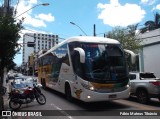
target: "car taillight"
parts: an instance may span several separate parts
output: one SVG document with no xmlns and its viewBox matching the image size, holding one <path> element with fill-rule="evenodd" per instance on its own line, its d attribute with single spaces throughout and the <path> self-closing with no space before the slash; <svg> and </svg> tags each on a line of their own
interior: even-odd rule
<svg viewBox="0 0 160 119">
<path fill-rule="evenodd" d="M 160 82 L 158 81 L 154 81 L 156 82 L 149 82 L 152 83 L 153 85 L 160 86 Z"/>
</svg>

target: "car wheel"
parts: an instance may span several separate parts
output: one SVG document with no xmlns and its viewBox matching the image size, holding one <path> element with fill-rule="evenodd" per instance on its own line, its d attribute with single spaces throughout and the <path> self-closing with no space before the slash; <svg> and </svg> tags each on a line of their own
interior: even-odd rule
<svg viewBox="0 0 160 119">
<path fill-rule="evenodd" d="M 148 103 L 150 99 L 149 99 L 147 91 L 143 90 L 138 90 L 137 93 L 137 97 L 139 102 L 144 104 Z"/>
</svg>

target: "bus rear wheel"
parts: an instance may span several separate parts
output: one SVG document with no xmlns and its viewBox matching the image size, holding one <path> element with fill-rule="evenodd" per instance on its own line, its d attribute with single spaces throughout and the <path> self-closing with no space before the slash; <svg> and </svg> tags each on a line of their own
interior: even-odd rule
<svg viewBox="0 0 160 119">
<path fill-rule="evenodd" d="M 68 83 L 65 87 L 65 95 L 67 99 L 67 100 L 71 102 L 73 99 L 72 95 L 71 94 L 71 89 Z"/>
<path fill-rule="evenodd" d="M 45 79 L 42 79 L 42 83 L 43 89 L 46 89 L 46 84 Z"/>
</svg>

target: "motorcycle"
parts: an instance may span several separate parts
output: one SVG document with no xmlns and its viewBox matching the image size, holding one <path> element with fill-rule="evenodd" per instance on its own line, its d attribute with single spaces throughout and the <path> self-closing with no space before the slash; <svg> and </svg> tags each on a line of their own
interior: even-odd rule
<svg viewBox="0 0 160 119">
<path fill-rule="evenodd" d="M 14 90 L 9 93 L 9 100 L 10 98 L 9 103 L 9 107 L 14 110 L 18 110 L 21 106 L 23 104 L 31 103 L 32 102 L 36 99 L 37 101 L 40 105 L 44 105 L 46 102 L 46 98 L 41 92 L 40 88 L 41 84 L 36 85 L 34 84 L 33 83 L 33 88 L 29 87 L 27 89 L 21 90 Z"/>
</svg>

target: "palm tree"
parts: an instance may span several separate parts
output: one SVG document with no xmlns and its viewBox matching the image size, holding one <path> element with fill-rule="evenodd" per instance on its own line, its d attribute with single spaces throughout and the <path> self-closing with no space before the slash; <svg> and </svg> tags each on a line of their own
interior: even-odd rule
<svg viewBox="0 0 160 119">
<path fill-rule="evenodd" d="M 127 26 L 128 32 L 130 35 L 135 36 L 137 29 L 139 25 L 139 23 L 138 23 L 134 25 L 131 25 Z"/>
<path fill-rule="evenodd" d="M 141 31 L 141 33 L 146 33 L 144 32 L 154 30 L 160 28 L 160 15 L 157 11 L 156 14 L 154 16 L 154 21 L 150 20 L 145 22 L 144 26 L 145 24 L 145 27 L 140 29 Z"/>
</svg>

